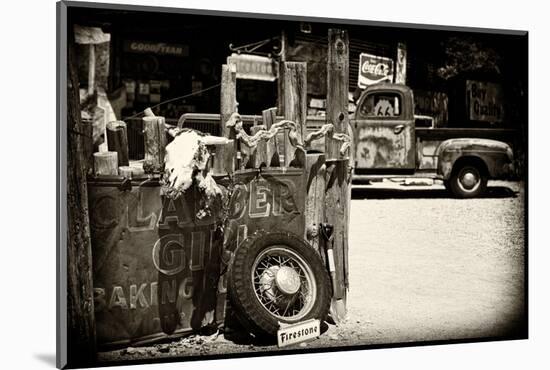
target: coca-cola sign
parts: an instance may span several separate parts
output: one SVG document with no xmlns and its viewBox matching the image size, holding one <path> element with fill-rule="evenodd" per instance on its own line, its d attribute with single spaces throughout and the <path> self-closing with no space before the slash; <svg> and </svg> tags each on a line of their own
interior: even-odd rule
<svg viewBox="0 0 550 370">
<path fill-rule="evenodd" d="M 364 88 L 369 85 L 381 82 L 393 82 L 394 61 L 390 58 L 377 56 L 365 53 L 360 54 L 359 70 L 358 87 Z"/>
</svg>

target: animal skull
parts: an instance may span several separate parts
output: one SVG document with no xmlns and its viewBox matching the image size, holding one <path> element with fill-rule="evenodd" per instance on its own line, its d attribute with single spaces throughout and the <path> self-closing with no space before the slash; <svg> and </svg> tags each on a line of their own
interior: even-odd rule
<svg viewBox="0 0 550 370">
<path fill-rule="evenodd" d="M 218 145 L 225 144 L 229 142 L 226 138 L 206 135 L 194 130 L 180 130 L 170 144 L 166 146 L 164 183 L 163 190 L 164 195 L 170 196 L 175 198 L 188 189 L 193 184 L 193 180 L 196 179 L 200 190 L 205 193 L 207 199 L 223 194 L 208 171 L 207 166 L 210 156 L 207 145 Z"/>
</svg>

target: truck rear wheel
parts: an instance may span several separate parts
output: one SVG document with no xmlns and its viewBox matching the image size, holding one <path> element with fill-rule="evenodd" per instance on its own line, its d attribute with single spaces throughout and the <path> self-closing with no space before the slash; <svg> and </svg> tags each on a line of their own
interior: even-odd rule
<svg viewBox="0 0 550 370">
<path fill-rule="evenodd" d="M 487 185 L 487 174 L 477 166 L 469 164 L 465 164 L 454 170 L 449 181 L 448 185 L 453 195 L 459 198 L 473 198 L 479 196 L 485 192 Z"/>
<path fill-rule="evenodd" d="M 228 281 L 228 293 L 239 320 L 257 337 L 272 338 L 276 335 L 280 323 L 290 324 L 312 319 L 324 320 L 328 312 L 331 296 L 330 279 L 320 257 L 313 248 L 300 238 L 285 232 L 258 232 L 245 240 L 236 250 Z"/>
</svg>

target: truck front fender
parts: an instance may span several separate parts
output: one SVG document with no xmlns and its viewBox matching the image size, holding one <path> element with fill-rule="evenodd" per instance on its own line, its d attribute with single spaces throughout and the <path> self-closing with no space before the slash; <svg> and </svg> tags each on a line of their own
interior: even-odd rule
<svg viewBox="0 0 550 370">
<path fill-rule="evenodd" d="M 513 170 L 513 153 L 511 147 L 507 144 L 497 140 L 473 138 L 459 138 L 442 141 L 436 152 L 438 161 L 437 174 L 445 180 L 449 179 L 457 163 L 470 160 L 480 164 L 480 166 L 482 162 L 485 168 L 481 169 L 487 171 L 487 175 L 491 178 L 505 178 L 512 174 Z"/>
</svg>

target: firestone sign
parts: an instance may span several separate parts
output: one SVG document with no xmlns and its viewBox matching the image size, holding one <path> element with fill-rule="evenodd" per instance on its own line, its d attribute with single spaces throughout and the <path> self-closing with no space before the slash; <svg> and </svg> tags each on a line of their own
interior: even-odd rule
<svg viewBox="0 0 550 370">
<path fill-rule="evenodd" d="M 359 69 L 358 86 L 361 88 L 365 88 L 369 85 L 381 82 L 393 82 L 394 63 L 392 59 L 390 58 L 373 55 L 365 53 L 361 53 L 360 56 Z"/>
</svg>

